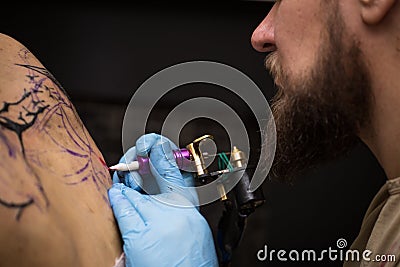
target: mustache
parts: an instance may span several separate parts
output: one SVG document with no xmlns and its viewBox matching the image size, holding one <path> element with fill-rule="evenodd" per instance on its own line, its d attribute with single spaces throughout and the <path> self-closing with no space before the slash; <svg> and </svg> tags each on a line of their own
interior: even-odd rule
<svg viewBox="0 0 400 267">
<path fill-rule="evenodd" d="M 278 55 L 277 51 L 276 51 L 267 55 L 265 59 L 264 64 L 265 67 L 269 72 L 273 79 L 276 86 L 280 88 L 284 87 L 283 86 L 284 72 L 281 64 L 280 64 Z"/>
</svg>

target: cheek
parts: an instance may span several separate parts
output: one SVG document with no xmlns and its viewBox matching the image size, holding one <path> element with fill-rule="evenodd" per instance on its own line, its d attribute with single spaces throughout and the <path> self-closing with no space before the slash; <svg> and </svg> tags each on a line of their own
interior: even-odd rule
<svg viewBox="0 0 400 267">
<path fill-rule="evenodd" d="M 275 22 L 275 39 L 279 57 L 283 68 L 289 73 L 296 75 L 300 75 L 315 65 L 316 57 L 321 41 L 321 33 L 323 26 L 321 17 L 320 0 L 291 0 L 289 1 L 282 1 L 277 11 Z"/>
</svg>

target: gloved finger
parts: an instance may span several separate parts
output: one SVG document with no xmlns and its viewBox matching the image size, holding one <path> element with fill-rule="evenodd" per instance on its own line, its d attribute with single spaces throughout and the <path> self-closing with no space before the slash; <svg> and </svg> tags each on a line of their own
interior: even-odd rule
<svg viewBox="0 0 400 267">
<path fill-rule="evenodd" d="M 145 157 L 147 157 L 151 150 L 153 146 L 161 143 L 168 142 L 171 144 L 172 149 L 178 149 L 178 147 L 170 140 L 166 137 L 153 133 L 149 134 L 147 134 L 140 137 L 136 142 L 136 149 L 137 155 Z"/>
<path fill-rule="evenodd" d="M 184 181 L 184 186 L 187 187 L 193 187 L 195 186 L 195 182 L 194 179 L 193 174 L 189 172 L 181 171 L 182 176 Z"/>
<path fill-rule="evenodd" d="M 120 183 L 115 184 L 109 189 L 108 194 L 110 202 L 112 208 L 120 230 L 123 237 L 132 233 L 138 233 L 142 231 L 145 226 L 145 224 L 142 218 L 132 204 L 123 193 L 125 188 L 130 189 Z M 129 189 L 133 191 L 135 190 Z"/>
<path fill-rule="evenodd" d="M 181 172 L 183 177 L 184 185 L 186 188 L 183 189 L 184 193 L 184 194 L 192 203 L 192 204 L 198 208 L 199 208 L 199 201 L 198 194 L 196 190 L 194 178 L 191 172 Z"/>
<path fill-rule="evenodd" d="M 146 156 L 150 153 L 150 170 L 155 178 L 160 190 L 160 193 L 175 192 L 183 196 L 184 196 L 197 207 L 199 202 L 196 190 L 193 188 L 186 188 L 194 186 L 194 181 L 193 177 L 190 173 L 186 173 L 183 177 L 178 167 L 173 154 L 173 150 L 179 149 L 176 145 L 167 138 L 156 134 L 148 134 L 139 138 L 136 143 L 137 155 Z"/>
<path fill-rule="evenodd" d="M 119 171 L 115 171 L 113 175 L 113 183 L 122 183 L 127 186 L 135 190 L 140 191 L 142 190 L 143 182 L 143 180 L 139 173 L 135 171 L 130 172 L 126 171 L 123 172 Z"/>
<path fill-rule="evenodd" d="M 129 163 L 136 160 L 137 158 L 137 150 L 135 146 L 134 146 L 129 149 L 128 150 L 121 158 L 119 162 L 120 163 Z"/>
<path fill-rule="evenodd" d="M 160 188 L 161 193 L 166 193 L 172 191 L 170 187 L 181 187 L 185 186 L 184 180 L 175 160 L 170 142 L 165 142 L 163 143 L 154 145 L 151 150 L 150 157 L 150 169 L 152 173 L 155 177 Z"/>
<path fill-rule="evenodd" d="M 118 176 L 118 172 L 116 171 L 114 171 L 112 178 L 113 184 L 120 183 L 124 183 L 125 176 L 121 177 Z"/>
<path fill-rule="evenodd" d="M 146 223 L 149 218 L 149 217 L 154 210 L 148 207 L 148 203 L 150 203 L 149 198 L 151 197 L 148 195 L 144 195 L 135 190 L 125 187 L 122 191 L 122 193 L 130 203 L 131 205 L 135 207 L 135 209 L 141 217 L 145 225 Z"/>
<path fill-rule="evenodd" d="M 142 187 L 143 183 L 142 177 L 140 175 L 137 171 L 131 171 L 133 172 L 128 172 L 126 176 L 125 174 L 125 185 L 135 190 L 140 191 Z"/>
<path fill-rule="evenodd" d="M 159 194 L 150 196 L 155 199 L 156 203 L 157 202 L 163 203 L 169 206 L 172 206 L 176 208 L 192 208 L 196 207 L 193 201 L 188 194 L 180 193 L 163 193 Z"/>
</svg>

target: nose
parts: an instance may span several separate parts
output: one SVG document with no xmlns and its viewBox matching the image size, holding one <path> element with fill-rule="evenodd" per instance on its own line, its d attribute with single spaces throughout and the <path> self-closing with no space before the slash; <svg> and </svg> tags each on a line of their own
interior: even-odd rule
<svg viewBox="0 0 400 267">
<path fill-rule="evenodd" d="M 277 5 L 275 4 L 269 13 L 254 31 L 251 38 L 251 42 L 254 49 L 260 52 L 271 52 L 275 50 L 276 50 L 274 35 L 275 30 L 274 27 L 275 20 L 276 10 Z"/>
</svg>

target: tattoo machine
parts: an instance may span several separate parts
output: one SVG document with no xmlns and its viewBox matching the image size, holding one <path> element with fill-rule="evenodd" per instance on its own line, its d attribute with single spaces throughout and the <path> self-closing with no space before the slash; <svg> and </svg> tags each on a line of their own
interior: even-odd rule
<svg viewBox="0 0 400 267">
<path fill-rule="evenodd" d="M 221 177 L 234 177 L 239 175 L 240 179 L 231 192 L 227 193 L 223 183 L 219 183 L 217 188 L 224 206 L 223 216 L 219 219 L 217 238 L 217 244 L 219 259 L 222 266 L 227 266 L 231 260 L 232 254 L 237 247 L 242 238 L 247 217 L 254 212 L 256 208 L 260 207 L 265 201 L 261 188 L 251 192 L 249 187 L 255 168 L 248 165 L 248 160 L 245 153 L 234 146 L 231 152 L 216 153 L 210 152 L 210 146 L 203 145 L 214 139 L 212 135 L 205 135 L 198 138 L 184 148 L 173 151 L 176 162 L 180 169 L 192 171 L 195 175 L 195 180 L 197 184 L 206 184 Z M 149 158 L 137 156 L 137 160 L 128 164 L 120 163 L 111 167 L 110 170 L 123 171 L 137 171 L 142 175 L 150 175 Z M 218 160 L 218 166 L 216 170 L 210 171 L 208 168 L 216 156 Z"/>
</svg>

